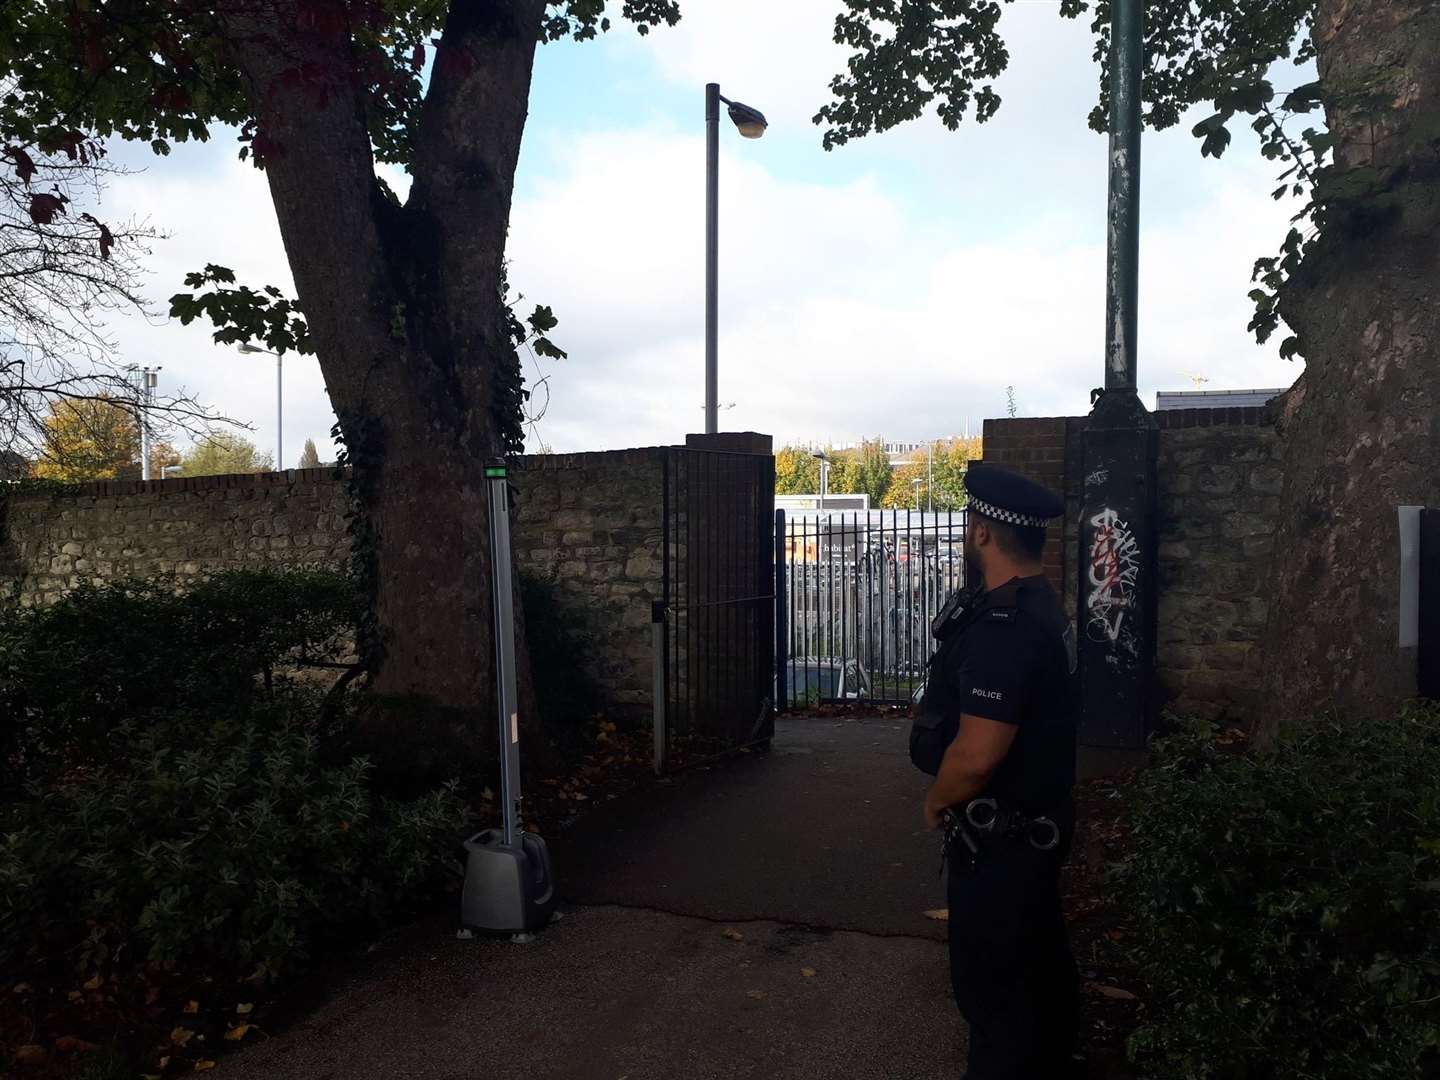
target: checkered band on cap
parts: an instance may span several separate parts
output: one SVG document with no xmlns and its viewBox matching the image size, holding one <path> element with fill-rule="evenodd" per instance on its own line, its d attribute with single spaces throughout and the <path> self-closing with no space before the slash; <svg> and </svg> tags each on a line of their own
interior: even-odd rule
<svg viewBox="0 0 1440 1080">
<path fill-rule="evenodd" d="M 1019 513 L 998 507 L 971 494 L 968 499 L 968 508 L 981 515 L 1001 522 L 1023 527 L 1045 528 L 1052 519 Z"/>
</svg>

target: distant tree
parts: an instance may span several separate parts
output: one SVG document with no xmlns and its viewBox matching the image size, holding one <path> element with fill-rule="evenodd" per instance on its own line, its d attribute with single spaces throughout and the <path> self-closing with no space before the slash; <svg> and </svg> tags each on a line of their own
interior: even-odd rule
<svg viewBox="0 0 1440 1080">
<path fill-rule="evenodd" d="M 306 469 L 319 467 L 321 463 L 316 446 L 313 439 L 306 438 L 299 462 L 299 468 Z"/>
<path fill-rule="evenodd" d="M 37 477 L 68 482 L 127 478 L 140 475 L 140 431 L 134 415 L 126 406 L 106 397 L 61 399 L 52 402 L 40 432 L 39 455 L 33 472 Z"/>
<path fill-rule="evenodd" d="M 927 495 L 927 461 L 923 451 L 894 469 L 891 483 L 881 504 L 885 509 L 914 509 L 916 505 L 916 481 L 919 481 L 919 509 L 924 510 L 928 508 Z"/>
<path fill-rule="evenodd" d="M 854 456 L 855 470 L 853 490 L 870 495 L 871 506 L 883 505 L 885 497 L 892 484 L 894 473 L 882 439 L 878 438 L 864 441 Z"/>
<path fill-rule="evenodd" d="M 809 494 L 818 493 L 820 489 L 820 463 L 809 448 L 787 446 L 775 453 L 776 494 Z"/>
<path fill-rule="evenodd" d="M 1018 409 L 1016 401 L 1014 386 L 1010 385 L 1006 387 L 1007 411 L 1007 415 L 1011 418 L 1015 418 L 1018 413 Z"/>
<path fill-rule="evenodd" d="M 964 486 L 965 475 L 969 462 L 982 458 L 982 439 L 978 436 L 937 441 L 933 446 L 933 460 L 932 471 L 934 487 L 934 504 L 937 510 L 956 510 L 964 508 L 967 502 Z"/>
<path fill-rule="evenodd" d="M 150 478 L 155 479 L 162 479 L 166 477 L 165 469 L 182 464 L 182 456 L 171 443 L 162 441 L 152 441 L 149 452 L 150 460 Z"/>
<path fill-rule="evenodd" d="M 196 444 L 183 456 L 181 474 L 187 476 L 196 476 L 263 472 L 273 469 L 273 460 L 268 453 L 258 453 L 254 444 L 240 436 L 222 433 Z"/>
</svg>

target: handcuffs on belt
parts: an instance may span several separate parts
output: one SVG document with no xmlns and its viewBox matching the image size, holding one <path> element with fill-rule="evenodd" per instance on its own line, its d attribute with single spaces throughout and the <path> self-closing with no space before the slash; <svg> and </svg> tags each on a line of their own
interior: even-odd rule
<svg viewBox="0 0 1440 1080">
<path fill-rule="evenodd" d="M 944 846 L 942 852 L 942 872 L 946 856 L 957 842 L 962 845 L 972 863 L 981 855 L 981 843 L 978 837 L 992 839 L 1023 839 L 1038 851 L 1048 851 L 1058 847 L 1060 840 L 1060 829 L 1053 820 L 1045 816 L 1027 817 L 1013 810 L 1003 810 L 996 799 L 987 797 L 972 800 L 965 806 L 963 817 L 948 808 L 944 813 Z"/>
</svg>

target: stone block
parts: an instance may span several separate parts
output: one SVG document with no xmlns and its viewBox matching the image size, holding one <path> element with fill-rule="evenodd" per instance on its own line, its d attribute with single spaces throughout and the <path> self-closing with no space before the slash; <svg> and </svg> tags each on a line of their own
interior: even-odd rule
<svg viewBox="0 0 1440 1080">
<path fill-rule="evenodd" d="M 1274 495 L 1278 495 L 1283 491 L 1284 472 L 1279 466 L 1270 464 L 1261 464 L 1251 469 L 1246 485 L 1253 491 Z"/>
<path fill-rule="evenodd" d="M 1244 512 L 1237 512 L 1226 515 L 1221 524 L 1220 532 L 1223 537 L 1234 540 L 1242 540 L 1247 537 L 1264 536 L 1272 534 L 1275 527 L 1274 521 L 1266 515 Z"/>
<path fill-rule="evenodd" d="M 1245 558 L 1251 560 L 1260 560 L 1269 558 L 1273 554 L 1275 536 L 1271 535 L 1247 537 L 1241 541 L 1241 551 Z"/>
<path fill-rule="evenodd" d="M 83 545 L 72 541 L 62 545 L 61 552 L 68 555 L 77 556 L 82 554 L 84 550 Z"/>
<path fill-rule="evenodd" d="M 1245 666 L 1245 659 L 1252 649 L 1252 645 L 1234 640 L 1215 644 L 1207 647 L 1204 653 L 1206 666 L 1218 672 L 1231 672 L 1243 670 Z"/>
<path fill-rule="evenodd" d="M 1176 541 L 1160 542 L 1158 553 L 1160 560 L 1186 560 L 1191 558 L 1192 554 L 1191 546 L 1184 542 Z"/>
<path fill-rule="evenodd" d="M 1195 486 L 1202 493 L 1209 495 L 1227 495 L 1239 490 L 1241 477 L 1238 469 L 1230 465 L 1215 465 L 1208 464 L 1198 467 L 1195 473 Z"/>
</svg>

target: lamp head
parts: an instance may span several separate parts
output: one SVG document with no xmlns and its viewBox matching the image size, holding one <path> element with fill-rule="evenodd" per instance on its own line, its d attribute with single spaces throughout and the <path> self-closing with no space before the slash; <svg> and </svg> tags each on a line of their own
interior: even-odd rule
<svg viewBox="0 0 1440 1080">
<path fill-rule="evenodd" d="M 728 112 L 730 117 L 743 137 L 751 139 L 757 139 L 763 136 L 768 126 L 768 122 L 760 111 L 738 102 L 728 102 Z"/>
</svg>

